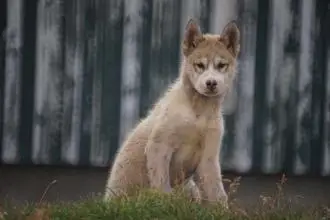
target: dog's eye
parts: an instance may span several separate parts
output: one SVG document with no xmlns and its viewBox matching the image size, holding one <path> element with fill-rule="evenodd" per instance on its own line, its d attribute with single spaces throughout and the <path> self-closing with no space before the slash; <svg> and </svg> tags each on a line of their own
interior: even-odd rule
<svg viewBox="0 0 330 220">
<path fill-rule="evenodd" d="M 196 63 L 195 65 L 200 69 L 204 70 L 205 68 L 204 64 L 202 63 Z"/>
<path fill-rule="evenodd" d="M 224 63 L 221 63 L 217 64 L 216 68 L 220 70 L 226 67 L 227 67 L 228 64 Z"/>
</svg>

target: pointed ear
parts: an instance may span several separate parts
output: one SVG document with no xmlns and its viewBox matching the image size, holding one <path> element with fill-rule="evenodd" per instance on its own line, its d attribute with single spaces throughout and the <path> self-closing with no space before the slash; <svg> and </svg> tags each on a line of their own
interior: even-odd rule
<svg viewBox="0 0 330 220">
<path fill-rule="evenodd" d="M 225 26 L 221 34 L 220 40 L 224 43 L 227 48 L 234 56 L 236 58 L 240 50 L 240 32 L 237 26 L 235 21 L 231 21 Z"/>
<path fill-rule="evenodd" d="M 191 19 L 190 19 L 187 24 L 185 30 L 183 44 L 182 48 L 183 50 L 184 55 L 186 56 L 195 48 L 202 37 L 202 34 L 199 26 L 195 20 Z"/>
</svg>

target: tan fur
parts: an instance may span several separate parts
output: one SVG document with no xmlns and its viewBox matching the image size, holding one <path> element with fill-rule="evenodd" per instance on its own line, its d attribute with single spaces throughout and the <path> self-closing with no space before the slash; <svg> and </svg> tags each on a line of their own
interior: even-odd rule
<svg viewBox="0 0 330 220">
<path fill-rule="evenodd" d="M 154 188 L 169 193 L 175 185 L 185 185 L 195 199 L 202 199 L 208 201 L 227 201 L 227 196 L 223 186 L 219 158 L 222 139 L 224 131 L 224 124 L 221 109 L 221 105 L 225 96 L 230 88 L 236 71 L 236 60 L 239 49 L 239 32 L 234 22 L 228 24 L 221 35 L 202 34 L 196 22 L 191 19 L 187 24 L 184 41 L 182 45 L 183 61 L 181 65 L 179 77 L 150 111 L 147 117 L 143 119 L 129 135 L 117 153 L 106 187 L 105 200 L 115 195 L 127 194 L 130 187 Z M 206 84 L 210 81 L 217 84 L 213 89 Z"/>
</svg>

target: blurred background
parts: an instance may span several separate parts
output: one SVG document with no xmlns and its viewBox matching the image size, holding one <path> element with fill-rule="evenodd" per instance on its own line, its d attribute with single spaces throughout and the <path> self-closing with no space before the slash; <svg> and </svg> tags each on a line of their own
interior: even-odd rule
<svg viewBox="0 0 330 220">
<path fill-rule="evenodd" d="M 225 177 L 243 176 L 238 196 L 248 205 L 262 193 L 271 191 L 284 172 L 288 177 L 288 190 L 291 195 L 301 194 L 307 202 L 329 204 L 330 180 L 330 0 L 324 0 L 28 0 L 1 0 L 0 5 L 0 110 L 0 202 L 7 198 L 18 203 L 26 201 L 37 201 L 48 184 L 54 180 L 58 181 L 46 195 L 45 200 L 74 200 L 92 193 L 103 192 L 108 169 L 118 148 L 128 132 L 147 112 L 153 103 L 177 76 L 181 57 L 180 45 L 185 25 L 190 17 L 199 21 L 202 31 L 220 34 L 225 24 L 232 20 L 237 20 L 241 33 L 241 50 L 235 88 L 225 101 L 226 132 L 221 159 Z"/>
</svg>

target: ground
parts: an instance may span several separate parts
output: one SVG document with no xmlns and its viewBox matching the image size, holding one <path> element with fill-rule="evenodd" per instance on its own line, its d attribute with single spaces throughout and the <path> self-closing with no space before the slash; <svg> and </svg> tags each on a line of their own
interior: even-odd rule
<svg viewBox="0 0 330 220">
<path fill-rule="evenodd" d="M 267 200 L 263 200 L 259 206 L 249 210 L 245 210 L 240 208 L 236 205 L 234 200 L 230 201 L 230 206 L 228 210 L 223 209 L 221 205 L 216 205 L 213 207 L 204 207 L 191 201 L 179 192 L 172 194 L 164 194 L 149 190 L 140 193 L 134 197 L 126 198 L 122 198 L 109 202 L 105 203 L 98 197 L 91 198 L 77 202 L 67 203 L 48 204 L 42 202 L 22 208 L 18 209 L 11 206 L 5 207 L 0 211 L 0 219 L 11 220 L 17 219 L 38 220 L 46 219 L 69 220 L 91 220 L 114 219 L 118 220 L 125 219 L 142 219 L 146 220 L 163 219 L 179 220 L 184 219 L 188 220 L 231 219 L 249 219 L 253 220 L 264 219 L 284 219 L 291 220 L 295 219 L 318 220 L 330 218 L 330 210 L 325 207 L 319 207 L 296 210 L 291 209 L 289 204 L 282 203 L 281 197 L 276 196 Z"/>
<path fill-rule="evenodd" d="M 206 208 L 193 203 L 181 196 L 176 194 L 171 197 L 148 192 L 140 195 L 138 198 L 124 199 L 106 204 L 102 203 L 98 197 L 103 191 L 108 169 L 68 168 L 13 166 L 2 166 L 0 170 L 0 213 L 7 219 L 24 219 L 20 215 L 31 215 L 29 219 L 43 219 L 35 215 L 44 215 L 58 220 L 71 219 L 144 219 L 300 219 L 313 220 L 330 219 L 329 212 L 330 198 L 327 194 L 330 190 L 330 179 L 325 177 L 298 177 L 288 176 L 286 181 L 281 185 L 281 175 L 273 175 L 269 176 L 261 175 L 241 175 L 224 173 L 225 179 L 230 179 L 225 182 L 226 188 L 230 195 L 231 207 L 230 211 L 223 211 L 220 206 L 213 208 Z M 29 204 L 28 209 L 25 204 Z"/>
</svg>

